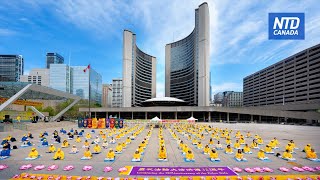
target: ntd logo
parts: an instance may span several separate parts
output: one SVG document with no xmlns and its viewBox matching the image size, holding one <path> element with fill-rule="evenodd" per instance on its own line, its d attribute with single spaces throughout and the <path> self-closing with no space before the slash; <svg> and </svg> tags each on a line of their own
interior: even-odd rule
<svg viewBox="0 0 320 180">
<path fill-rule="evenodd" d="M 295 39 L 303 40 L 305 37 L 304 14 L 305 13 L 269 13 L 269 39 L 278 39 L 282 40 Z"/>
</svg>

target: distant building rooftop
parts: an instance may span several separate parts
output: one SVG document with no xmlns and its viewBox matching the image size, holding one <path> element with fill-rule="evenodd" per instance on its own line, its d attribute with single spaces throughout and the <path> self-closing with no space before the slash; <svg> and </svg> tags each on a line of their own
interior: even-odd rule
<svg viewBox="0 0 320 180">
<path fill-rule="evenodd" d="M 187 102 L 186 102 L 183 100 L 171 97 L 159 97 L 155 98 L 149 99 L 143 102 L 142 101 L 142 106 L 146 107 L 155 106 L 187 106 Z"/>
</svg>

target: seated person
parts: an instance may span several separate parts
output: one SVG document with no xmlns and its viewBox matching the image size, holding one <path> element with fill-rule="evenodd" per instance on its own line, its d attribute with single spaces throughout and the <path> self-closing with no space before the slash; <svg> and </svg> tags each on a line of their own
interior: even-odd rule
<svg viewBox="0 0 320 180">
<path fill-rule="evenodd" d="M 244 138 L 240 138 L 239 143 L 243 145 L 245 144 L 245 139 Z"/>
<path fill-rule="evenodd" d="M 197 139 L 194 138 L 192 141 L 193 146 L 194 145 L 197 145 L 198 142 Z"/>
<path fill-rule="evenodd" d="M 255 140 L 256 138 L 256 140 L 260 138 L 260 137 L 257 133 L 254 137 Z"/>
<path fill-rule="evenodd" d="M 39 135 L 39 138 L 43 138 L 44 136 L 41 132 Z"/>
<path fill-rule="evenodd" d="M 235 142 L 234 147 L 236 149 L 240 149 L 240 145 L 239 140 L 236 140 L 236 144 Z"/>
<path fill-rule="evenodd" d="M 28 138 L 33 139 L 33 134 L 32 136 L 31 132 L 28 133 Z"/>
<path fill-rule="evenodd" d="M 186 154 L 186 161 L 194 161 L 194 156 L 193 152 L 189 149 L 187 153 Z"/>
<path fill-rule="evenodd" d="M 44 136 L 48 136 L 48 132 L 44 131 L 43 134 Z"/>
<path fill-rule="evenodd" d="M 186 154 L 189 150 L 189 148 L 187 144 L 184 144 L 183 149 L 182 147 L 183 154 Z"/>
<path fill-rule="evenodd" d="M 288 149 L 290 153 L 294 153 L 293 149 L 294 151 L 294 148 L 291 143 L 288 143 L 286 147 L 285 148 L 287 151 Z"/>
<path fill-rule="evenodd" d="M 43 143 L 44 139 L 46 139 L 46 137 L 42 137 L 40 140 L 41 143 L 42 141 Z"/>
<path fill-rule="evenodd" d="M 9 141 L 5 138 L 4 137 L 1 143 L 1 145 L 3 145 Z"/>
<path fill-rule="evenodd" d="M 23 142 L 28 140 L 28 137 L 25 133 L 21 140 Z"/>
<path fill-rule="evenodd" d="M 160 151 L 159 149 L 158 160 L 167 160 L 167 156 L 166 149 L 165 150 L 164 146 L 161 146 Z"/>
<path fill-rule="evenodd" d="M 0 153 L 0 157 L 6 157 L 10 156 L 11 146 L 9 142 L 6 142 L 3 146 L 1 152 Z"/>
<path fill-rule="evenodd" d="M 112 148 L 110 148 L 105 159 L 105 160 L 110 161 L 111 161 L 115 160 L 115 154 Z"/>
<path fill-rule="evenodd" d="M 306 156 L 307 159 L 314 161 L 320 161 L 320 159 L 317 158 L 317 155 L 315 151 L 314 150 L 314 149 L 309 150 L 311 151 L 307 151 Z"/>
<path fill-rule="evenodd" d="M 122 142 L 122 145 L 123 149 L 126 149 L 127 145 L 125 142 Z"/>
<path fill-rule="evenodd" d="M 181 149 L 182 150 L 184 146 L 184 145 L 183 141 L 180 141 L 179 144 L 179 149 Z"/>
<path fill-rule="evenodd" d="M 222 150 L 222 143 L 221 145 L 219 140 L 216 145 L 216 149 L 218 150 Z"/>
<path fill-rule="evenodd" d="M 89 149 L 90 148 L 87 148 L 84 153 L 84 156 L 80 159 L 87 160 L 92 158 L 92 155 Z"/>
<path fill-rule="evenodd" d="M 28 140 L 26 142 L 25 140 L 21 146 L 23 147 L 30 146 L 34 145 Z"/>
<path fill-rule="evenodd" d="M 78 143 L 82 142 L 81 141 L 80 135 L 79 137 L 78 135 L 75 142 Z"/>
<path fill-rule="evenodd" d="M 68 140 L 69 138 L 70 140 L 74 138 L 74 135 L 70 133 L 68 136 Z"/>
<path fill-rule="evenodd" d="M 213 161 L 220 161 L 219 157 L 218 159 L 218 154 L 216 150 L 214 149 L 213 148 L 210 152 L 210 160 Z"/>
<path fill-rule="evenodd" d="M 134 136 L 133 132 L 130 137 L 131 140 L 134 140 L 136 136 Z"/>
<path fill-rule="evenodd" d="M 39 155 L 37 150 L 35 149 L 37 148 L 32 148 L 31 151 L 28 156 L 27 159 L 33 159 L 38 158 Z"/>
<path fill-rule="evenodd" d="M 197 145 L 197 149 L 202 149 L 203 147 L 201 141 L 199 141 Z"/>
<path fill-rule="evenodd" d="M 233 154 L 233 151 L 230 145 L 227 145 L 226 150 L 225 148 L 225 153 L 228 154 Z"/>
<path fill-rule="evenodd" d="M 306 152 L 311 151 L 312 147 L 311 149 L 311 144 L 307 144 L 304 149 L 304 150 L 302 151 L 308 153 Z"/>
<path fill-rule="evenodd" d="M 10 134 L 7 138 L 8 141 L 15 142 L 16 140 L 17 139 L 11 136 Z"/>
<path fill-rule="evenodd" d="M 89 148 L 90 144 L 89 144 L 88 140 L 85 140 L 83 147 L 84 148 Z"/>
<path fill-rule="evenodd" d="M 268 160 L 269 158 L 265 156 L 265 154 L 263 150 L 261 149 L 260 149 L 257 155 L 258 159 L 263 160 Z"/>
<path fill-rule="evenodd" d="M 146 146 L 146 143 L 147 142 L 143 141 L 140 143 L 140 147 L 141 145 L 145 150 Z"/>
<path fill-rule="evenodd" d="M 97 144 L 96 144 L 93 149 L 94 152 L 92 153 L 97 154 L 101 153 L 101 147 Z"/>
<path fill-rule="evenodd" d="M 58 148 L 56 153 L 55 154 L 53 158 L 55 160 L 63 160 L 64 158 L 64 152 L 59 148 Z"/>
<path fill-rule="evenodd" d="M 55 143 L 61 143 L 61 139 L 59 135 L 57 135 L 55 139 Z"/>
<path fill-rule="evenodd" d="M 72 147 L 70 152 L 68 153 L 72 154 L 75 154 L 79 152 L 79 151 L 76 147 L 76 145 L 72 145 L 74 146 Z"/>
<path fill-rule="evenodd" d="M 255 149 L 259 149 L 258 143 L 254 140 L 256 139 L 254 139 L 250 146 L 250 147 Z"/>
<path fill-rule="evenodd" d="M 293 158 L 293 157 L 289 150 L 287 148 L 286 151 L 283 153 L 282 158 L 289 161 L 294 161 L 297 159 Z"/>
<path fill-rule="evenodd" d="M 266 145 L 265 152 L 268 154 L 274 154 L 274 152 L 273 152 L 271 147 L 268 145 Z"/>
<path fill-rule="evenodd" d="M 52 153 L 56 151 L 56 149 L 54 145 L 52 144 L 51 143 L 48 149 L 47 153 Z"/>
<path fill-rule="evenodd" d="M 163 146 L 165 142 L 163 138 L 161 138 L 159 142 L 160 147 L 162 144 Z"/>
<path fill-rule="evenodd" d="M 300 149 L 296 147 L 294 141 L 292 140 L 290 140 L 289 144 L 291 144 L 292 148 L 295 149 Z"/>
<path fill-rule="evenodd" d="M 210 138 L 209 143 L 209 145 L 214 145 L 214 142 L 212 138 Z"/>
<path fill-rule="evenodd" d="M 79 135 L 78 131 L 76 129 L 73 134 L 75 135 Z"/>
<path fill-rule="evenodd" d="M 99 144 L 100 143 L 100 139 L 97 135 L 95 139 L 92 143 L 93 144 Z"/>
<path fill-rule="evenodd" d="M 115 144 L 116 142 L 116 140 L 112 137 L 111 136 L 110 144 Z"/>
<path fill-rule="evenodd" d="M 69 146 L 69 144 L 67 140 L 65 139 L 63 142 L 61 147 L 64 148 L 70 147 Z"/>
<path fill-rule="evenodd" d="M 252 133 L 248 132 L 247 131 L 246 138 L 251 138 L 251 134 Z"/>
<path fill-rule="evenodd" d="M 263 139 L 260 137 L 257 139 L 257 143 L 260 145 L 264 143 Z"/>
<path fill-rule="evenodd" d="M 242 150 L 240 149 L 239 148 L 235 156 L 235 157 L 237 161 L 247 161 L 246 158 L 245 159 L 242 153 Z"/>
<path fill-rule="evenodd" d="M 79 136 L 83 136 L 84 132 L 84 130 L 81 130 L 78 134 Z"/>
<path fill-rule="evenodd" d="M 45 138 L 42 142 L 42 146 L 48 146 L 49 145 L 47 139 Z"/>
<path fill-rule="evenodd" d="M 62 127 L 60 131 L 60 132 L 64 134 L 66 133 L 66 129 L 65 131 Z"/>
<path fill-rule="evenodd" d="M 226 139 L 226 144 L 228 145 L 232 144 L 231 139 L 229 138 Z"/>
<path fill-rule="evenodd" d="M 106 140 L 102 143 L 102 146 L 105 150 L 108 146 L 108 142 Z"/>
<path fill-rule="evenodd" d="M 89 133 L 87 133 L 85 137 L 87 140 L 91 139 L 91 134 Z"/>
<path fill-rule="evenodd" d="M 141 154 L 138 149 L 137 149 L 134 154 L 133 157 L 132 161 L 135 162 L 141 161 Z"/>
<path fill-rule="evenodd" d="M 203 152 L 205 154 L 209 154 L 210 152 L 210 148 L 208 144 L 207 144 L 204 149 Z"/>
<path fill-rule="evenodd" d="M 252 154 L 250 147 L 249 148 L 248 144 L 245 144 L 244 148 L 243 149 L 244 153 L 247 154 Z"/>
<path fill-rule="evenodd" d="M 273 140 L 276 145 L 276 146 L 280 145 L 280 144 L 277 138 L 275 136 Z"/>
<path fill-rule="evenodd" d="M 118 143 L 117 147 L 116 145 L 115 153 L 122 153 L 123 145 L 122 147 L 121 143 Z"/>
</svg>

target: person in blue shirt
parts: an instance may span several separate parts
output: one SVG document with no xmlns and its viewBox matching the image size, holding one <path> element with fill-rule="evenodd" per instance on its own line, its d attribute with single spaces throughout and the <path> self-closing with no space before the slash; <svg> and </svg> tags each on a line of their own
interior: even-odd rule
<svg viewBox="0 0 320 180">
<path fill-rule="evenodd" d="M 48 136 L 48 134 L 45 130 L 43 134 L 44 136 Z"/>
<path fill-rule="evenodd" d="M 42 146 L 48 146 L 49 145 L 47 141 L 47 139 L 44 139 L 42 142 Z"/>
<path fill-rule="evenodd" d="M 3 145 L 9 141 L 5 138 L 3 138 L 3 142 L 2 140 L 1 145 Z"/>
</svg>

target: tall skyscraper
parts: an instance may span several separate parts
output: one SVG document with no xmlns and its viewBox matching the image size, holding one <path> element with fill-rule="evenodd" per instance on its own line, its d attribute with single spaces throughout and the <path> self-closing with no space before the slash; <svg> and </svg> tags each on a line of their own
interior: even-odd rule
<svg viewBox="0 0 320 180">
<path fill-rule="evenodd" d="M 113 79 L 112 82 L 112 107 L 123 107 L 122 104 L 122 100 L 123 90 L 122 86 L 123 88 L 122 79 L 120 78 L 116 78 L 118 79 Z"/>
<path fill-rule="evenodd" d="M 123 107 L 141 106 L 141 103 L 146 100 L 156 97 L 156 58 L 140 50 L 136 44 L 136 35 L 130 31 L 125 30 L 123 34 L 123 86 L 122 103 Z"/>
<path fill-rule="evenodd" d="M 244 101 L 244 106 L 254 106 L 279 105 L 301 105 L 302 108 L 307 108 L 302 104 L 320 104 L 320 43 L 314 46 L 297 53 L 263 69 L 248 76 L 243 79 Z"/>
<path fill-rule="evenodd" d="M 0 55 L 0 81 L 15 82 L 19 82 L 20 80 L 20 76 L 23 75 L 24 71 L 24 61 L 22 55 Z"/>
<path fill-rule="evenodd" d="M 94 101 L 101 104 L 102 92 L 102 76 L 98 73 L 92 68 L 91 68 L 85 72 L 84 71 L 88 66 L 69 66 L 65 64 L 51 64 L 49 69 L 50 73 L 49 79 L 50 83 L 49 82 L 49 87 L 66 92 L 77 95 L 84 99 L 89 99 L 89 86 L 90 88 L 90 97 L 91 101 Z M 90 78 L 88 77 L 90 72 Z M 90 86 L 88 85 L 90 80 Z"/>
<path fill-rule="evenodd" d="M 50 83 L 50 71 L 49 69 L 41 68 L 35 68 L 37 69 L 32 69 L 29 73 L 29 75 L 22 75 L 20 78 L 20 82 L 27 82 L 40 85 L 49 87 Z"/>
<path fill-rule="evenodd" d="M 72 93 L 71 80 L 71 78 L 69 66 L 68 66 L 65 64 L 51 64 L 50 66 L 50 70 L 49 87 L 62 91 Z"/>
<path fill-rule="evenodd" d="M 108 107 L 108 108 L 112 107 L 112 98 L 113 94 L 112 93 L 112 85 L 110 84 L 103 84 L 102 87 L 102 107 Z"/>
<path fill-rule="evenodd" d="M 46 68 L 49 68 L 50 66 L 50 64 L 63 64 L 64 62 L 64 56 L 63 58 L 60 54 L 56 53 L 47 53 L 46 56 Z"/>
<path fill-rule="evenodd" d="M 210 76 L 210 21 L 208 3 L 202 3 L 195 11 L 195 27 L 191 33 L 185 38 L 175 42 L 166 45 L 165 52 L 165 95 L 168 97 L 174 97 L 185 101 L 192 106 L 209 106 L 210 94 L 210 84 L 209 82 Z"/>
</svg>

